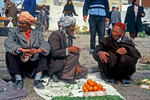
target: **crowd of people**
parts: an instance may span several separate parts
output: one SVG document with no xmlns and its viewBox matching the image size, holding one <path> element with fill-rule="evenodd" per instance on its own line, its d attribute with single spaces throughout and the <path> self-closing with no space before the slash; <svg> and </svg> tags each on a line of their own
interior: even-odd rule
<svg viewBox="0 0 150 100">
<path fill-rule="evenodd" d="M 13 29 L 9 31 L 8 36 L 4 43 L 6 50 L 6 64 L 9 72 L 11 76 L 15 83 L 13 87 L 23 89 L 23 80 L 25 76 L 34 78 L 34 84 L 37 88 L 41 89 L 45 88 L 41 80 L 43 74 L 45 73 L 51 79 L 55 82 L 61 80 L 67 83 L 76 84 L 76 79 L 86 78 L 88 71 L 87 67 L 80 64 L 79 59 L 81 48 L 77 46 L 73 46 L 74 32 L 75 30 L 76 20 L 72 15 L 78 16 L 74 8 L 72 1 L 68 0 L 64 8 L 63 12 L 64 16 L 60 18 L 59 23 L 59 29 L 51 33 L 48 39 L 48 42 L 44 40 L 42 33 L 43 32 L 36 29 L 32 29 L 31 27 L 33 24 L 37 24 L 37 20 L 35 18 L 35 12 L 31 12 L 33 11 L 29 9 L 29 2 L 33 0 L 28 0 L 23 4 L 28 5 L 27 9 L 25 8 L 20 13 L 18 19 L 18 28 Z M 139 0 L 134 0 L 132 6 L 129 6 L 127 12 L 125 20 L 125 24 L 121 22 L 121 16 L 118 7 L 113 7 L 111 12 L 109 12 L 109 4 L 108 0 L 100 0 L 102 1 L 94 0 L 85 0 L 83 8 L 83 20 L 87 22 L 87 16 L 89 15 L 90 41 L 90 54 L 92 54 L 94 59 L 98 62 L 98 66 L 100 70 L 100 73 L 104 75 L 104 80 L 111 82 L 120 81 L 124 84 L 130 84 L 132 75 L 136 70 L 136 64 L 138 60 L 141 56 L 140 52 L 135 48 L 134 39 L 137 33 L 142 31 L 141 19 L 144 15 L 143 7 L 139 6 Z M 48 30 L 49 24 L 48 12 L 45 5 L 43 5 L 38 20 L 41 23 L 45 30 Z M 112 30 L 108 37 L 104 37 L 105 35 L 105 23 L 112 24 Z M 13 4 L 10 0 L 4 0 L 8 9 L 8 13 L 12 3 Z M 127 30 L 129 30 L 131 38 L 125 36 L 126 23 L 127 25 Z M 95 38 L 97 32 L 99 39 L 99 43 L 96 47 Z M 131 31 L 131 26 L 133 27 Z"/>
</svg>

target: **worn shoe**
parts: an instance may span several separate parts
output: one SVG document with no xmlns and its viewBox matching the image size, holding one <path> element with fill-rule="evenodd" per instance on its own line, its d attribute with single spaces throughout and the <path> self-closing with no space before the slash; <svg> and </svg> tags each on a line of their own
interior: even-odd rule
<svg viewBox="0 0 150 100">
<path fill-rule="evenodd" d="M 52 77 L 53 82 L 58 82 L 59 80 L 58 76 L 55 74 L 53 74 Z"/>
<path fill-rule="evenodd" d="M 22 89 L 23 87 L 23 81 L 21 80 L 16 80 L 14 86 L 14 88 L 18 89 Z"/>
<path fill-rule="evenodd" d="M 131 80 L 129 79 L 123 79 L 121 80 L 122 84 L 131 84 Z"/>
<path fill-rule="evenodd" d="M 46 87 L 42 84 L 42 80 L 34 80 L 34 84 L 36 88 L 40 89 L 44 89 Z"/>
<path fill-rule="evenodd" d="M 107 78 L 106 81 L 107 82 L 111 83 L 115 83 L 115 80 L 111 78 Z"/>
<path fill-rule="evenodd" d="M 77 82 L 73 79 L 63 79 L 63 81 L 69 84 L 77 84 Z"/>
<path fill-rule="evenodd" d="M 94 49 L 90 49 L 89 54 L 92 54 L 94 51 Z"/>
</svg>

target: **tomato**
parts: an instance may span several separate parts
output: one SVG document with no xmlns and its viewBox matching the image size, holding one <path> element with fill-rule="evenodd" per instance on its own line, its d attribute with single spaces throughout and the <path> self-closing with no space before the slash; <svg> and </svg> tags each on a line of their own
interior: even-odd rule
<svg viewBox="0 0 150 100">
<path fill-rule="evenodd" d="M 92 88 L 94 85 L 94 83 L 92 82 L 89 84 Z"/>
<path fill-rule="evenodd" d="M 103 90 L 103 86 L 102 85 L 98 83 L 97 85 L 98 89 Z"/>
<path fill-rule="evenodd" d="M 98 91 L 98 87 L 96 86 L 94 86 L 93 89 L 93 91 Z"/>
<path fill-rule="evenodd" d="M 89 79 L 87 80 L 87 84 L 89 84 L 93 81 L 90 79 Z"/>
<path fill-rule="evenodd" d="M 94 86 L 98 85 L 97 84 L 97 82 L 95 81 L 93 81 Z"/>
</svg>

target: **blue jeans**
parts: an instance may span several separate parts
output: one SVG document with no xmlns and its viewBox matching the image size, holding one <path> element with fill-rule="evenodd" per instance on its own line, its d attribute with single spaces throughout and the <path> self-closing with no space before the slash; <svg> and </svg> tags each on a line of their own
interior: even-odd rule
<svg viewBox="0 0 150 100">
<path fill-rule="evenodd" d="M 95 49 L 95 44 L 96 32 L 98 34 L 99 42 L 99 44 L 104 37 L 105 35 L 105 17 L 104 16 L 90 15 L 89 17 L 89 21 L 90 35 L 90 49 Z"/>
</svg>

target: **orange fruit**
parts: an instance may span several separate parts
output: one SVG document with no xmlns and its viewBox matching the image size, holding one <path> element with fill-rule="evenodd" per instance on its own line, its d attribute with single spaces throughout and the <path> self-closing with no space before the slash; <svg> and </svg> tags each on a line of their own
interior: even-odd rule
<svg viewBox="0 0 150 100">
<path fill-rule="evenodd" d="M 90 84 L 92 81 L 92 79 L 88 79 L 87 82 L 87 84 Z"/>
<path fill-rule="evenodd" d="M 82 89 L 83 90 L 87 89 L 83 84 Z"/>
<path fill-rule="evenodd" d="M 98 89 L 103 90 L 103 86 L 102 85 L 98 83 L 97 85 Z"/>
<path fill-rule="evenodd" d="M 95 81 L 93 81 L 94 86 L 98 85 L 97 84 L 97 82 Z"/>
<path fill-rule="evenodd" d="M 90 85 L 88 88 L 88 91 L 92 91 L 93 89 Z"/>
<path fill-rule="evenodd" d="M 83 92 L 89 92 L 88 89 L 84 89 Z"/>
<path fill-rule="evenodd" d="M 86 87 L 90 86 L 86 83 L 83 85 Z"/>
<path fill-rule="evenodd" d="M 93 91 L 98 91 L 98 87 L 96 86 L 94 86 L 93 89 Z"/>
<path fill-rule="evenodd" d="M 92 88 L 94 85 L 94 83 L 92 82 L 89 84 Z"/>
</svg>

